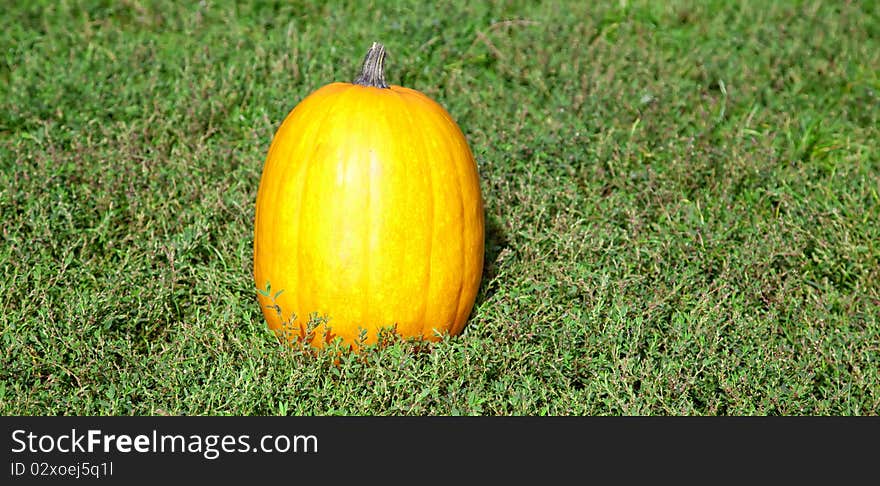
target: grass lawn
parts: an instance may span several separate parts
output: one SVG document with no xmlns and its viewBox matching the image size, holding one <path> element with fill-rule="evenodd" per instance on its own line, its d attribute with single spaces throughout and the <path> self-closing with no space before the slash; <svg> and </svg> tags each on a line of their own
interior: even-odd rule
<svg viewBox="0 0 880 486">
<path fill-rule="evenodd" d="M 877 415 L 880 411 L 880 7 L 875 1 L 688 1 L 428 2 L 249 2 L 127 1 L 6 2 L 0 26 L 0 414 L 73 415 L 332 415 Z M 254 200 L 270 139 L 286 114 L 308 93 L 331 81 L 352 81 L 372 41 L 386 44 L 388 81 L 420 90 L 445 106 L 465 132 L 478 163 L 487 216 L 486 267 L 474 310 L 463 334 L 428 346 L 394 339 L 334 363 L 335 353 L 280 346 L 263 321 L 252 276 Z"/>
</svg>

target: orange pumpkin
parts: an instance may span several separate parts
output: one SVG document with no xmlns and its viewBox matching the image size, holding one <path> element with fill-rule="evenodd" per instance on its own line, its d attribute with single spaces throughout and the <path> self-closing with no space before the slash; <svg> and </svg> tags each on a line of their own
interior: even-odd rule
<svg viewBox="0 0 880 486">
<path fill-rule="evenodd" d="M 319 347 L 337 335 L 349 344 L 357 344 L 361 332 L 366 331 L 366 343 L 375 343 L 379 329 L 392 326 L 400 336 L 435 340 L 444 334 L 459 335 L 472 310 L 483 267 L 484 235 L 483 204 L 475 160 L 459 127 L 442 107 L 419 91 L 385 83 L 384 72 L 385 48 L 374 42 L 365 59 L 361 76 L 353 83 L 331 83 L 310 94 L 291 111 L 274 136 L 264 166 L 256 202 L 254 245 L 254 278 L 260 292 L 258 298 L 269 327 L 280 336 L 305 338 L 310 317 L 327 317 L 314 331 L 312 344 Z"/>
</svg>

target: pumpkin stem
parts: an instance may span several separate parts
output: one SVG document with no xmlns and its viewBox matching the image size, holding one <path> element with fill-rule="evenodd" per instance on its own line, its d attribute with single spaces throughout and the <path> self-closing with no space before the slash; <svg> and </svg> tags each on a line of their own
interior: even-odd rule
<svg viewBox="0 0 880 486">
<path fill-rule="evenodd" d="M 364 60 L 361 74 L 355 79 L 354 83 L 363 86 L 382 88 L 389 88 L 384 76 L 384 64 L 386 53 L 384 45 L 374 42 L 367 53 Z"/>
</svg>

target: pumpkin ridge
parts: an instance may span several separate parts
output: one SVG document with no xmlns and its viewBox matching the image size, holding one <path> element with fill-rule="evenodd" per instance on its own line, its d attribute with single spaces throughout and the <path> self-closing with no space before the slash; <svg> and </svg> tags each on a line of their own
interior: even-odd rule
<svg viewBox="0 0 880 486">
<path fill-rule="evenodd" d="M 266 160 L 268 165 L 264 171 L 274 170 L 275 177 L 262 177 L 258 190 L 258 194 L 267 194 L 258 198 L 258 204 L 255 213 L 255 221 L 260 222 L 259 228 L 272 227 L 278 223 L 277 217 L 273 218 L 270 210 L 267 216 L 262 214 L 265 210 L 264 206 L 273 207 L 277 205 L 282 193 L 281 189 L 284 185 L 283 181 L 295 170 L 290 165 L 279 163 L 277 159 L 288 159 L 298 152 L 303 143 L 287 144 L 279 143 L 286 132 L 294 129 L 301 119 L 314 112 L 323 99 L 334 94 L 324 87 L 328 94 L 320 93 L 320 102 L 313 98 L 310 103 L 301 103 L 285 119 L 274 135 Z M 273 284 L 278 282 L 271 282 L 270 275 L 277 275 L 277 265 L 271 265 L 260 270 L 255 263 L 255 274 L 259 272 L 267 277 L 259 285 Z M 284 310 L 277 301 L 273 303 L 281 310 L 279 326 L 288 329 L 284 324 L 297 309 L 286 309 L 292 312 L 287 317 L 283 315 Z M 255 245 L 254 250 L 255 260 L 262 254 L 258 251 L 262 233 L 266 229 L 261 229 L 258 235 L 255 230 Z M 294 293 L 292 289 L 287 289 L 289 295 Z M 283 291 L 285 288 L 276 288 L 275 291 Z M 262 262 L 266 260 L 263 258 L 258 259 Z M 274 180 L 276 184 L 269 184 Z M 278 251 L 274 247 L 272 251 Z"/>
<path fill-rule="evenodd" d="M 472 163 L 477 177 L 476 183 L 479 184 L 479 177 L 477 173 L 476 161 L 467 143 L 464 133 L 445 108 L 440 106 L 439 112 L 442 116 L 439 122 L 443 127 L 447 136 L 443 138 L 449 150 L 453 152 L 462 149 L 469 155 L 466 160 L 462 160 L 455 164 L 455 171 L 461 192 L 461 216 L 463 222 L 469 221 L 468 216 L 468 210 L 465 206 L 467 198 L 464 193 L 464 188 L 468 187 L 467 180 L 469 171 L 462 164 Z M 470 238 L 475 235 L 462 233 L 461 241 L 461 250 L 464 257 L 462 265 L 465 269 L 460 279 L 455 321 L 451 331 L 457 333 L 462 330 L 469 317 L 469 313 L 472 309 L 474 295 L 469 296 L 465 303 L 465 307 L 462 307 L 462 298 L 466 288 L 470 291 L 477 292 L 471 288 L 473 284 L 469 275 L 476 270 L 478 276 L 483 265 L 484 239 L 480 246 L 479 254 L 474 260 L 469 250 Z M 483 202 L 477 185 L 478 211 L 477 220 L 482 228 L 483 222 Z"/>
<path fill-rule="evenodd" d="M 455 307 L 455 313 L 453 318 L 452 329 L 457 328 L 460 314 L 461 300 L 464 288 L 465 280 L 470 268 L 468 264 L 467 239 L 463 231 L 459 239 L 462 258 L 462 274 L 458 283 L 459 288 L 457 294 Z M 467 221 L 465 207 L 465 201 L 463 180 L 459 161 L 453 158 L 453 165 L 457 182 L 459 207 L 460 211 L 459 218 L 465 231 L 467 227 L 465 223 Z M 451 131 L 448 120 L 444 117 L 444 123 L 438 123 L 447 133 Z M 453 152 L 452 147 L 449 146 L 450 142 L 448 138 L 444 138 L 444 147 L 448 152 Z"/>
<path fill-rule="evenodd" d="M 451 164 L 452 180 L 448 187 L 454 186 L 455 193 L 454 198 L 458 204 L 458 219 L 462 226 L 462 232 L 456 232 L 454 236 L 459 240 L 450 244 L 458 244 L 458 253 L 461 257 L 461 273 L 456 280 L 457 289 L 449 293 L 455 295 L 449 322 L 434 322 L 433 325 L 442 327 L 451 333 L 459 327 L 462 299 L 466 285 L 467 277 L 474 262 L 468 260 L 467 247 L 467 239 L 465 235 L 467 215 L 461 161 L 454 155 L 460 147 L 457 143 L 453 143 L 449 138 L 459 132 L 446 111 L 439 104 L 417 91 L 405 87 L 401 93 L 419 107 L 425 109 L 413 110 L 419 117 L 423 125 L 431 128 L 419 130 L 419 133 L 431 133 L 437 135 L 432 139 L 437 141 L 436 146 L 431 148 L 438 153 L 443 153 L 448 159 Z"/>
<path fill-rule="evenodd" d="M 430 203 L 429 217 L 427 227 L 431 228 L 431 234 L 427 239 L 427 250 L 426 255 L 427 261 L 422 292 L 430 296 L 431 285 L 433 244 L 436 230 L 434 224 L 436 217 L 436 209 L 434 199 L 434 185 L 433 166 L 429 163 L 426 169 L 428 181 L 427 186 Z M 431 149 L 420 124 L 414 118 L 421 117 L 418 113 L 414 114 L 406 98 L 401 92 L 393 90 L 402 108 L 401 110 L 409 124 L 409 133 L 413 133 L 421 142 L 415 146 L 420 147 L 421 156 L 427 150 Z M 427 320 L 430 302 L 426 299 L 422 307 L 419 318 L 420 324 L 419 334 L 425 337 L 425 330 L 428 325 Z M 421 163 L 421 159 L 413 162 Z"/>
<path fill-rule="evenodd" d="M 301 254 L 302 246 L 300 235 L 304 232 L 302 223 L 305 213 L 303 208 L 306 192 L 305 187 L 314 166 L 311 160 L 321 146 L 320 142 L 312 145 L 312 149 L 304 154 L 303 158 L 305 166 L 304 173 L 299 184 L 299 200 L 298 228 L 295 245 L 298 261 L 304 261 Z M 302 269 L 303 265 L 298 263 L 296 270 L 297 274 L 296 285 L 301 288 L 294 292 L 296 300 L 296 307 L 294 311 L 300 311 L 300 324 L 301 336 L 305 339 L 312 311 L 306 312 L 303 306 L 303 296 L 304 292 L 300 289 L 304 288 L 302 276 Z M 316 127 L 315 133 L 320 136 L 324 131 L 325 126 L 330 118 L 336 114 L 336 109 L 340 105 L 346 94 L 351 92 L 352 85 L 335 94 L 335 99 L 331 101 L 332 105 L 322 116 Z M 332 316 L 328 316 L 328 320 L 324 325 L 325 329 L 331 328 Z M 316 335 L 321 330 L 317 329 L 312 341 L 320 341 L 321 336 Z"/>
<path fill-rule="evenodd" d="M 468 271 L 468 256 L 466 252 L 466 239 L 463 233 L 459 239 L 460 243 L 460 249 L 462 256 L 463 254 L 462 261 L 463 271 L 460 279 L 458 283 L 458 288 L 456 300 L 454 318 L 452 326 L 457 328 L 460 313 L 462 294 L 463 294 L 465 278 Z M 465 216 L 465 203 L 464 196 L 461 189 L 461 182 L 460 171 L 456 168 L 457 175 L 459 182 L 460 217 L 462 222 L 466 221 Z"/>
<path fill-rule="evenodd" d="M 361 314 L 361 322 L 352 324 L 359 329 L 362 325 L 366 330 L 373 325 L 373 319 L 371 291 L 372 269 L 371 265 L 374 263 L 371 257 L 371 246 L 372 237 L 371 232 L 375 230 L 372 223 L 373 219 L 371 212 L 373 208 L 371 201 L 373 195 L 372 176 L 375 153 L 371 153 L 367 162 L 365 189 L 365 214 L 367 219 L 366 228 L 366 234 L 363 241 L 364 248 L 363 250 L 364 260 L 363 264 L 366 269 L 364 273 L 364 300 L 363 302 L 364 308 Z M 371 131 L 370 138 L 376 137 Z M 359 336 L 359 332 L 354 335 Z M 366 339 L 369 340 L 369 334 Z"/>
<path fill-rule="evenodd" d="M 455 278 L 448 283 L 453 287 L 449 289 L 450 303 L 454 303 L 448 319 L 441 315 L 435 316 L 438 320 L 432 324 L 440 326 L 441 330 L 451 333 L 456 327 L 458 322 L 466 277 L 469 272 L 469 266 L 466 241 L 467 227 L 465 190 L 460 157 L 460 146 L 448 138 L 453 133 L 440 105 L 418 92 L 412 92 L 414 100 L 426 109 L 418 111 L 423 114 L 424 123 L 431 127 L 433 145 L 431 150 L 443 155 L 439 158 L 447 161 L 447 169 L 449 173 L 446 177 L 445 188 L 455 190 L 451 198 L 457 203 L 457 208 L 449 206 L 448 211 L 458 213 L 457 218 L 459 229 L 450 234 L 449 246 L 458 246 L 457 254 L 459 258 L 458 266 L 454 270 L 448 269 Z"/>
</svg>

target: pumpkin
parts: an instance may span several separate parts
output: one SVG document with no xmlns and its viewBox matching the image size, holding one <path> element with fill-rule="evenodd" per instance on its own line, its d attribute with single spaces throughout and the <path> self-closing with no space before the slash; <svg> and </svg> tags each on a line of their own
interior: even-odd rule
<svg viewBox="0 0 880 486">
<path fill-rule="evenodd" d="M 270 329 L 290 340 L 311 336 L 311 344 L 320 347 L 337 337 L 355 348 L 360 342 L 375 343 L 382 328 L 392 328 L 400 337 L 433 340 L 461 333 L 472 310 L 482 274 L 484 243 L 484 214 L 477 167 L 462 131 L 445 109 L 420 91 L 386 83 L 384 75 L 385 47 L 375 42 L 367 53 L 360 76 L 353 83 L 333 82 L 311 93 L 288 114 L 273 137 L 262 173 L 256 201 L 254 234 L 254 275 L 260 306 Z M 310 320 L 318 323 L 314 330 L 307 327 Z"/>
</svg>

